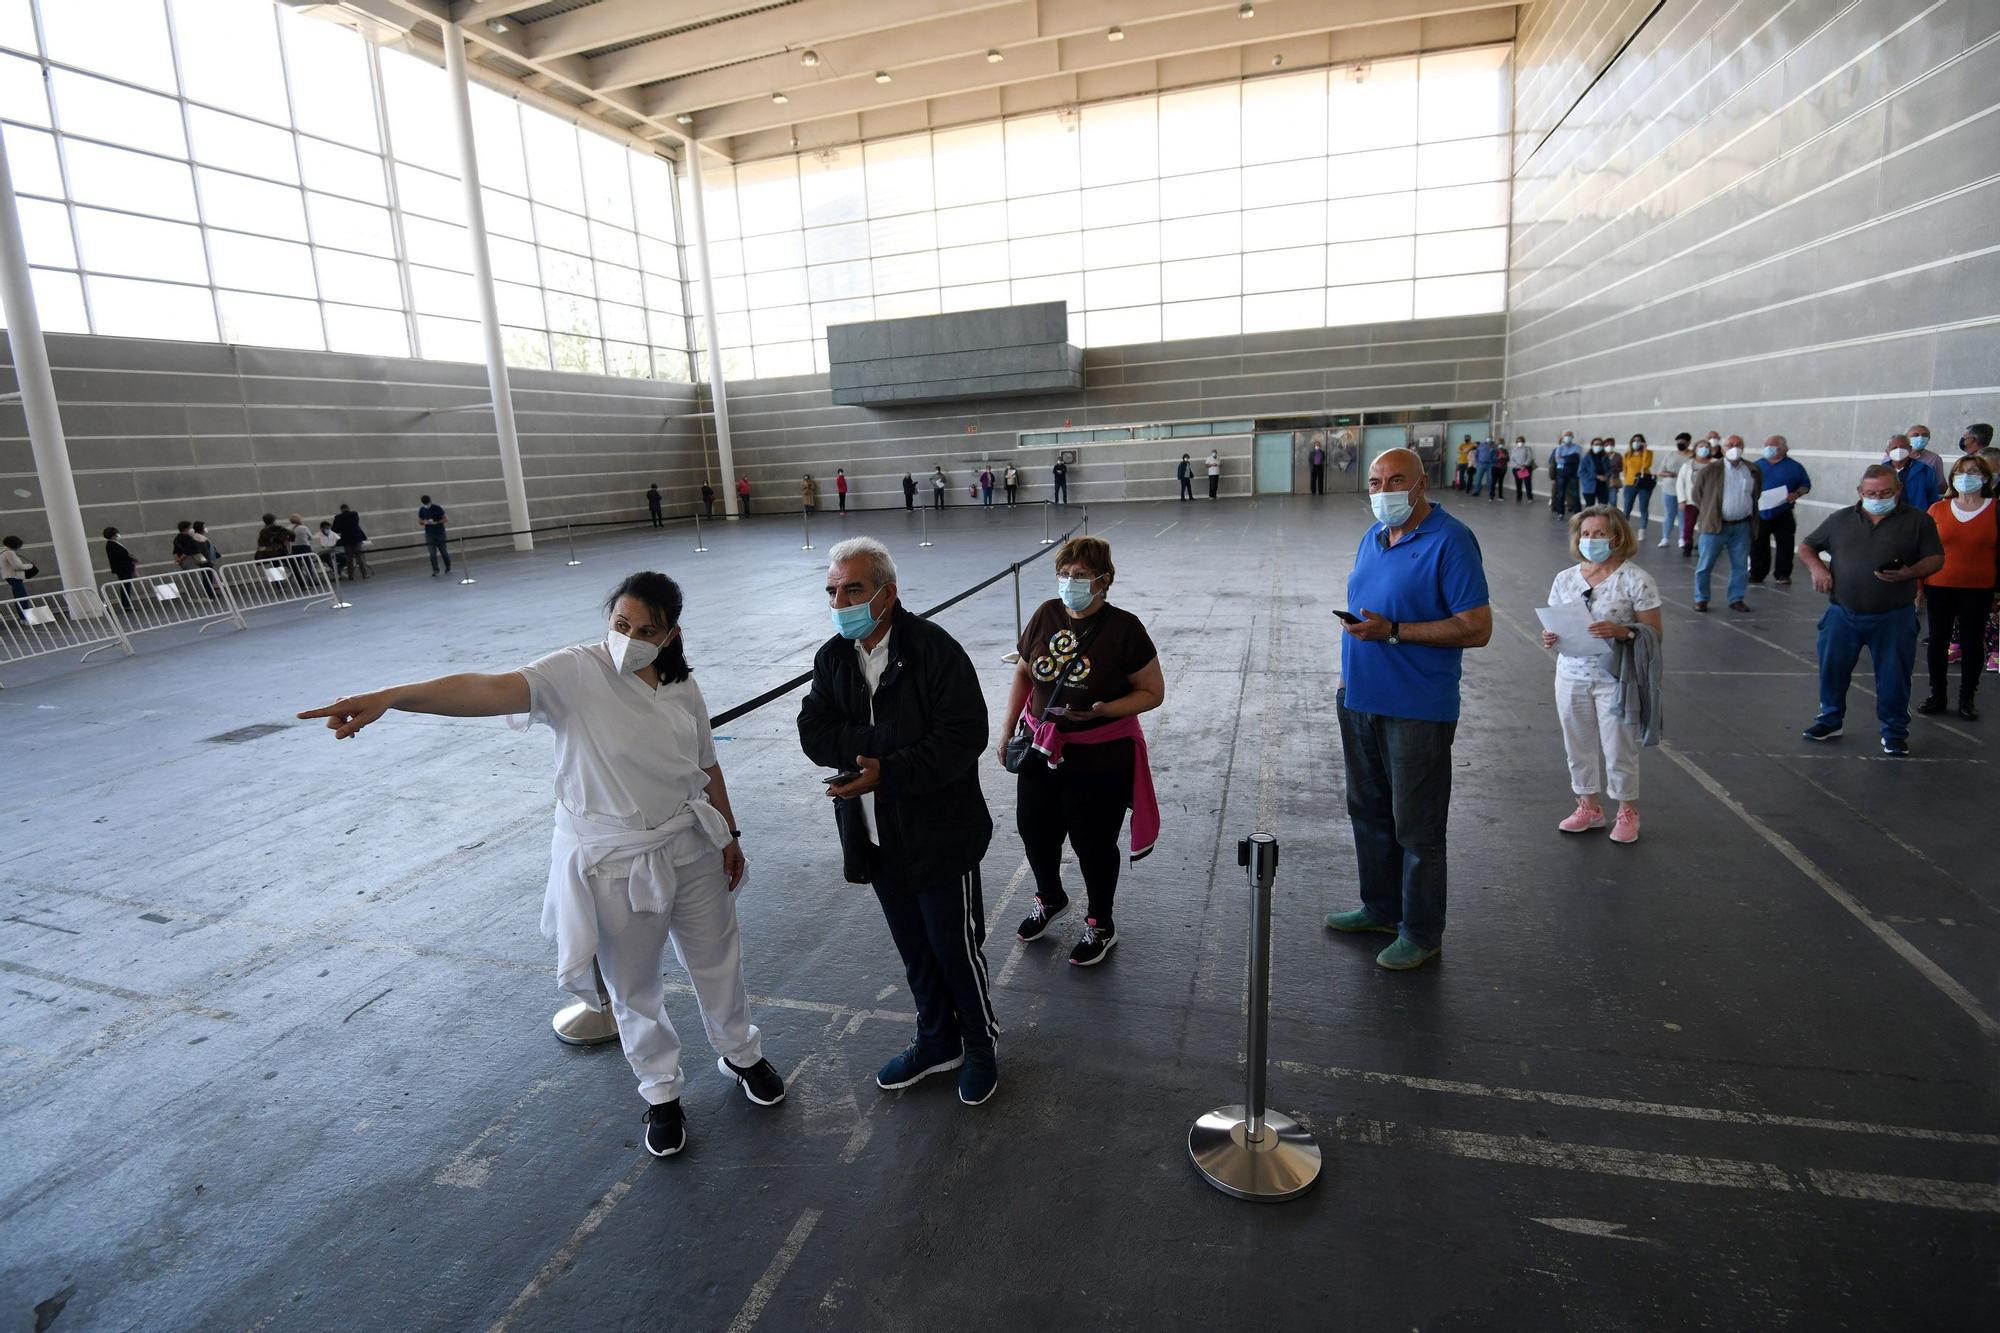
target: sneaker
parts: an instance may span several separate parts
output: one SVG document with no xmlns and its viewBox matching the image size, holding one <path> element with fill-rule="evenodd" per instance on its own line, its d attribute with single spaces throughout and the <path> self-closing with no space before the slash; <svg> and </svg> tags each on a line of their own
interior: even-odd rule
<svg viewBox="0 0 2000 1333">
<path fill-rule="evenodd" d="M 1962 697 L 1957 709 L 1957 715 L 1962 719 L 1968 721 L 1977 721 L 1979 716 L 1974 704 L 1974 700 L 1970 697 Z"/>
<path fill-rule="evenodd" d="M 1729 609 L 1741 613 L 1750 613 L 1752 608 L 1745 602 L 1741 600 L 1729 602 Z"/>
<path fill-rule="evenodd" d="M 1947 706 L 1946 697 L 1940 694 L 1931 694 L 1921 703 L 1917 707 L 1915 711 L 1921 714 L 1935 714 L 1943 712 Z"/>
<path fill-rule="evenodd" d="M 1775 585 L 1779 587 L 1788 587 L 1792 586 L 1792 579 L 1788 577 L 1774 579 Z"/>
<path fill-rule="evenodd" d="M 1576 809 L 1558 825 L 1559 831 L 1573 834 L 1605 827 L 1606 820 L 1602 807 L 1595 802 L 1579 797 Z"/>
<path fill-rule="evenodd" d="M 968 1045 L 965 1052 L 964 1063 L 959 1076 L 958 1094 L 960 1102 L 969 1106 L 977 1106 L 989 1099 L 997 1089 L 998 1079 L 996 1052 L 992 1046 L 983 1047 Z"/>
<path fill-rule="evenodd" d="M 1623 844 L 1636 842 L 1639 832 L 1640 820 L 1637 810 L 1626 807 L 1618 811 L 1609 837 L 1610 841 Z"/>
<path fill-rule="evenodd" d="M 1897 737 L 1884 737 L 1881 741 L 1882 752 L 1888 757 L 1908 757 L 1910 752 L 1906 738 Z"/>
<path fill-rule="evenodd" d="M 782 1078 L 768 1059 L 760 1059 L 752 1066 L 739 1068 L 724 1057 L 718 1057 L 718 1069 L 741 1086 L 746 1097 L 755 1104 L 766 1106 L 776 1105 L 784 1099 L 786 1091 Z"/>
<path fill-rule="evenodd" d="M 1115 924 L 1107 922 L 1101 924 L 1094 918 L 1086 918 L 1084 931 L 1071 951 L 1069 961 L 1072 966 L 1092 966 L 1102 961 L 1117 941 Z"/>
<path fill-rule="evenodd" d="M 1327 914 L 1324 919 L 1327 929 L 1348 933 L 1378 933 L 1397 934 L 1396 927 L 1382 923 L 1371 917 L 1365 908 L 1357 908 L 1346 911 Z"/>
<path fill-rule="evenodd" d="M 885 1090 L 897 1090 L 908 1087 L 933 1073 L 946 1072 L 960 1068 L 964 1061 L 963 1052 L 953 1056 L 942 1058 L 924 1053 L 915 1042 L 886 1063 L 878 1072 L 876 1079 L 878 1086 Z"/>
<path fill-rule="evenodd" d="M 1017 930 L 1017 937 L 1024 941 L 1032 941 L 1041 937 L 1053 922 L 1067 910 L 1069 902 L 1066 898 L 1051 909 L 1038 894 L 1033 901 L 1033 909 L 1030 915 L 1021 922 Z"/>
<path fill-rule="evenodd" d="M 1841 724 L 1816 721 L 1802 732 L 1803 739 L 1819 742 L 1829 740 L 1840 735 L 1843 729 Z"/>
<path fill-rule="evenodd" d="M 1693 605 L 1693 611 L 1700 613 L 1707 613 L 1709 604 L 1705 601 L 1696 601 Z"/>
<path fill-rule="evenodd" d="M 646 1126 L 644 1137 L 646 1150 L 654 1156 L 663 1158 L 675 1155 L 682 1151 L 686 1143 L 686 1121 L 679 1099 L 648 1105 L 643 1117 Z"/>
<path fill-rule="evenodd" d="M 1412 970 L 1441 954 L 1441 948 L 1426 949 L 1404 937 L 1400 937 L 1376 956 L 1377 965 L 1389 970 Z"/>
</svg>

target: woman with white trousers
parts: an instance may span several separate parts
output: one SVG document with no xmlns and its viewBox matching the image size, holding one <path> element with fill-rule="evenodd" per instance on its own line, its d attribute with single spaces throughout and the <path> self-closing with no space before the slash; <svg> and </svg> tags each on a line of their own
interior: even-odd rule
<svg viewBox="0 0 2000 1333">
<path fill-rule="evenodd" d="M 668 575 L 648 571 L 627 576 L 607 599 L 608 628 L 604 639 L 555 651 L 513 672 L 457 674 L 353 696 L 297 716 L 326 718 L 337 739 L 348 739 L 391 710 L 454 716 L 504 716 L 519 730 L 541 722 L 555 732 L 556 805 L 551 867 L 543 898 L 542 932 L 556 944 L 558 985 L 620 1040 L 646 1105 L 645 1145 L 654 1156 L 673 1156 L 686 1145 L 680 1041 L 665 1010 L 661 965 L 669 940 L 688 974 L 720 1069 L 758 1105 L 774 1105 L 785 1097 L 783 1081 L 763 1054 L 742 977 L 740 939 L 733 894 L 747 871 L 701 693 L 692 678 L 681 640 L 682 591 Z"/>
<path fill-rule="evenodd" d="M 1619 803 L 1610 838 L 1619 843 L 1635 842 L 1639 831 L 1639 756 L 1643 741 L 1639 726 L 1626 718 L 1619 704 L 1620 682 L 1604 655 L 1558 652 L 1554 694 L 1577 808 L 1557 826 L 1565 833 L 1578 834 L 1606 826 L 1601 794 Z M 1599 504 L 1584 509 L 1570 519 L 1571 549 L 1580 561 L 1557 575 L 1549 593 L 1549 606 L 1581 602 L 1588 608 L 1590 637 L 1615 642 L 1636 640 L 1641 624 L 1660 635 L 1662 602 L 1654 579 L 1631 561 L 1639 545 L 1629 522 L 1614 508 Z M 1547 630 L 1540 637 L 1545 648 L 1556 648 L 1559 636 Z"/>
</svg>

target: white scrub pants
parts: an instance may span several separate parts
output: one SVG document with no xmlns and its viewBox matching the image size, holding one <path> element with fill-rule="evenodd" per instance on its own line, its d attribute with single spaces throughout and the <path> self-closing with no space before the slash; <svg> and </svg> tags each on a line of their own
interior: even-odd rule
<svg viewBox="0 0 2000 1333">
<path fill-rule="evenodd" d="M 661 965 L 668 939 L 694 988 L 708 1037 L 717 1052 L 741 1068 L 761 1060 L 761 1033 L 753 1023 L 742 974 L 739 924 L 718 851 L 676 868 L 677 888 L 664 913 L 632 911 L 627 878 L 591 877 L 599 927 L 597 963 L 618 1025 L 620 1042 L 646 1102 L 658 1104 L 679 1099 L 686 1081 L 681 1066 L 682 1044 L 666 1012 Z"/>
<path fill-rule="evenodd" d="M 1623 721 L 1613 703 L 1618 682 L 1573 679 L 1558 675 L 1555 681 L 1555 697 L 1573 790 L 1576 795 L 1604 794 L 1614 801 L 1637 802 L 1640 793 L 1639 762 L 1641 739 L 1638 727 Z"/>
</svg>

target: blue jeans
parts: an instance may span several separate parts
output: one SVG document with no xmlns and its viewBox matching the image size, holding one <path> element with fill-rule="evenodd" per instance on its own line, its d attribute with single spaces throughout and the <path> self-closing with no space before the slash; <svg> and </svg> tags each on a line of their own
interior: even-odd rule
<svg viewBox="0 0 2000 1333">
<path fill-rule="evenodd" d="M 1837 726 L 1843 722 L 1850 679 L 1864 645 L 1868 649 L 1874 668 L 1877 716 L 1883 739 L 1906 739 L 1909 727 L 1909 702 L 1919 623 L 1914 605 L 1876 614 L 1855 614 L 1836 604 L 1830 604 L 1819 622 L 1818 647 L 1820 691 L 1819 722 Z"/>
<path fill-rule="evenodd" d="M 1583 504 L 1579 492 L 1579 478 L 1573 474 L 1559 476 L 1553 481 L 1552 507 L 1558 516 L 1579 511 Z"/>
<path fill-rule="evenodd" d="M 1639 511 L 1639 524 L 1642 529 L 1649 523 L 1649 514 L 1653 488 L 1647 487 L 1629 486 L 1624 489 L 1623 512 L 1629 520 L 1636 501 Z"/>
<path fill-rule="evenodd" d="M 982 487 L 981 490 L 982 503 L 983 507 L 991 508 L 993 501 L 993 493 L 991 487 Z"/>
<path fill-rule="evenodd" d="M 453 565 L 448 545 L 448 538 L 444 531 L 436 528 L 428 528 L 425 533 L 428 553 L 431 569 L 434 574 L 439 572 L 440 557 L 442 557 L 443 570 L 448 573 Z"/>
<path fill-rule="evenodd" d="M 1491 491 L 1494 471 L 1492 464 L 1476 465 L 1471 493 L 1475 496 L 1485 494 Z"/>
<path fill-rule="evenodd" d="M 1372 919 L 1398 928 L 1399 934 L 1426 950 L 1439 947 L 1445 923 L 1447 892 L 1446 833 L 1451 783 L 1451 749 L 1457 723 L 1407 719 L 1348 710 L 1343 689 L 1336 695 L 1347 783 L 1347 807 L 1356 846 L 1360 901 Z"/>
<path fill-rule="evenodd" d="M 1728 600 L 1733 603 L 1742 600 L 1747 593 L 1752 522 L 1748 519 L 1732 522 L 1724 521 L 1721 534 L 1698 534 L 1694 595 L 1697 604 L 1710 601 L 1711 574 L 1721 552 L 1727 550 L 1729 561 Z"/>
</svg>

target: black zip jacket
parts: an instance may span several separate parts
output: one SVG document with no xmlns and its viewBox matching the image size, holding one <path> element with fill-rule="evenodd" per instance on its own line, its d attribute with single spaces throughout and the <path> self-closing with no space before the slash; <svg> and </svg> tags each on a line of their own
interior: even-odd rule
<svg viewBox="0 0 2000 1333">
<path fill-rule="evenodd" d="M 833 801 L 846 879 L 854 883 L 890 882 L 917 891 L 949 887 L 982 860 L 992 835 L 992 822 L 979 783 L 978 766 L 987 749 L 987 710 L 977 675 L 964 649 L 946 631 L 909 612 L 898 602 L 891 614 L 889 659 L 873 699 L 873 725 L 867 688 L 854 643 L 836 634 L 815 654 L 812 685 L 801 706 L 798 725 L 803 752 L 817 765 L 842 770 L 853 768 L 857 755 L 880 760 L 883 775 L 874 800 L 879 856 L 872 854 L 859 800 Z"/>
</svg>

